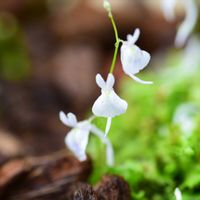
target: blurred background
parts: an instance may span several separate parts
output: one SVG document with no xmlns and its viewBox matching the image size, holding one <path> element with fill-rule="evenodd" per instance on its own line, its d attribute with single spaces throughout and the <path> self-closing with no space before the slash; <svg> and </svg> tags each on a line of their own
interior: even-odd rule
<svg viewBox="0 0 200 200">
<path fill-rule="evenodd" d="M 91 106 L 100 92 L 95 82 L 96 73 L 107 75 L 112 58 L 114 47 L 114 34 L 109 20 L 100 0 L 5 0 L 0 2 L 0 161 L 18 155 L 42 155 L 53 152 L 65 147 L 63 140 L 68 130 L 59 120 L 58 115 L 59 111 L 72 112 L 81 120 L 91 113 Z M 135 187 L 135 183 L 144 179 L 143 172 L 147 173 L 147 178 L 155 180 L 154 186 L 151 191 L 163 190 L 164 186 L 170 183 L 169 176 L 174 180 L 172 186 L 183 181 L 183 174 L 191 161 L 191 166 L 199 161 L 200 157 L 199 146 L 196 142 L 199 137 L 200 125 L 200 60 L 199 19 L 191 36 L 183 48 L 177 50 L 174 46 L 174 40 L 178 25 L 184 20 L 185 12 L 180 0 L 176 7 L 176 19 L 170 23 L 165 19 L 161 6 L 162 0 L 111 0 L 114 15 L 118 27 L 120 38 L 125 39 L 127 34 L 133 32 L 136 27 L 141 28 L 141 36 L 137 44 L 143 49 L 151 53 L 152 57 L 151 63 L 141 74 L 145 79 L 155 81 L 153 86 L 139 85 L 123 75 L 119 58 L 115 70 L 115 74 L 117 81 L 117 87 L 122 97 L 128 101 L 129 108 L 126 114 L 113 120 L 113 125 L 109 136 L 114 145 L 116 152 L 116 161 L 119 165 L 126 160 L 127 165 L 112 170 L 119 174 L 125 170 L 129 173 L 125 178 Z M 104 158 L 102 151 L 98 152 L 98 142 L 93 140 L 88 150 L 93 157 Z M 190 161 L 191 157 L 185 160 L 179 159 L 172 152 L 178 153 L 182 152 L 198 160 Z M 197 188 L 200 184 L 200 176 L 197 182 L 184 186 L 188 188 Z M 133 194 L 135 198 L 144 198 L 144 193 L 139 190 Z M 94 182 L 100 175 L 99 170 L 92 178 Z M 99 120 L 95 122 L 104 128 L 104 121 Z M 194 137 L 189 144 L 188 139 L 193 133 Z M 137 178 L 129 181 L 130 174 Z M 146 187 L 153 184 L 149 180 L 149 185 L 145 181 Z M 161 182 L 159 173 L 164 174 Z M 199 1 L 195 1 L 199 11 Z M 121 137 L 125 138 L 123 142 L 119 142 Z M 185 168 L 180 167 L 182 161 Z M 143 187 L 143 181 L 138 188 Z M 97 161 L 95 166 L 101 165 Z M 166 165 L 173 162 L 173 165 Z M 196 167 L 198 172 L 200 167 Z"/>
<path fill-rule="evenodd" d="M 84 117 L 86 112 L 90 111 L 91 106 L 99 92 L 95 82 L 95 76 L 97 72 L 107 74 L 110 65 L 114 48 L 114 36 L 112 28 L 106 12 L 102 8 L 102 2 L 97 0 L 45 0 L 41 1 L 37 0 L 7 0 L 0 2 L 0 112 L 1 116 L 0 125 L 0 141 L 0 150 L 7 154 L 14 152 L 11 148 L 8 152 L 7 146 L 3 138 L 7 141 L 7 134 L 15 140 L 19 140 L 24 151 L 36 154 L 45 153 L 57 150 L 64 146 L 63 141 L 67 128 L 62 126 L 58 119 L 58 112 L 61 110 L 74 112 L 80 119 Z M 137 26 L 141 28 L 142 34 L 139 44 L 141 47 L 153 53 L 162 49 L 171 44 L 172 46 L 176 27 L 175 24 L 169 24 L 165 20 L 159 6 L 156 1 L 132 1 L 111 1 L 118 26 L 121 38 L 125 38 L 128 33 L 132 33 Z M 116 74 L 120 79 L 121 75 L 121 65 L 119 61 L 116 68 Z"/>
</svg>

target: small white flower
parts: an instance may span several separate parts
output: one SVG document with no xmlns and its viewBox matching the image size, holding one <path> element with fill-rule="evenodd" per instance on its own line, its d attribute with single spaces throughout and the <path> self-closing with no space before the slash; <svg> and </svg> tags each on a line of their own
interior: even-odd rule
<svg viewBox="0 0 200 200">
<path fill-rule="evenodd" d="M 198 16 L 198 9 L 194 0 L 184 0 L 182 1 L 185 9 L 186 15 L 184 20 L 180 26 L 179 25 L 178 31 L 176 35 L 175 41 L 175 45 L 178 47 L 182 47 L 185 43 L 189 36 L 192 32 L 197 22 Z"/>
<path fill-rule="evenodd" d="M 174 192 L 174 193 L 176 200 L 182 200 L 182 194 L 179 188 L 176 188 Z"/>
<path fill-rule="evenodd" d="M 198 9 L 194 0 L 183 0 L 181 1 L 185 10 L 185 18 L 178 28 L 178 30 L 175 39 L 175 46 L 178 47 L 182 47 L 185 43 L 189 36 L 193 30 L 197 22 L 198 16 Z M 162 7 L 164 15 L 168 21 L 170 21 L 174 20 L 175 12 L 175 8 L 177 1 L 178 0 L 163 0 Z"/>
<path fill-rule="evenodd" d="M 72 113 L 68 113 L 66 116 L 65 113 L 61 111 L 59 115 L 60 120 L 67 126 L 73 127 L 72 128 L 72 130 L 66 135 L 65 139 L 65 143 L 68 148 L 72 151 L 79 161 L 84 161 L 87 159 L 86 150 L 89 138 L 89 134 L 90 132 L 99 137 L 102 141 L 102 142 L 106 144 L 107 148 L 106 152 L 107 162 L 109 166 L 113 165 L 114 155 L 112 146 L 109 140 L 107 140 L 109 139 L 104 137 L 104 133 L 95 126 L 90 123 L 90 120 L 86 120 L 79 122 L 77 122 L 76 116 Z"/>
<path fill-rule="evenodd" d="M 123 41 L 123 43 L 121 47 L 121 59 L 123 70 L 125 73 L 126 74 L 136 81 L 140 83 L 147 84 L 152 84 L 152 82 L 148 81 L 144 81 L 135 76 L 135 74 L 139 73 L 139 71 L 146 67 L 150 60 L 150 55 L 149 53 L 145 51 L 140 49 L 135 43 L 138 39 L 140 34 L 140 30 L 137 28 L 133 34 L 134 35 L 127 35 L 127 41 Z"/>
<path fill-rule="evenodd" d="M 86 160 L 87 156 L 86 155 L 86 148 L 88 143 L 90 127 L 90 123 L 87 121 L 83 121 L 78 123 L 76 117 L 73 113 L 69 113 L 67 116 L 62 112 L 60 112 L 59 116 L 61 121 L 66 125 L 72 127 L 73 129 L 69 132 L 65 138 L 65 143 L 67 147 L 71 150 L 80 161 L 82 161 Z"/>
<path fill-rule="evenodd" d="M 105 133 L 107 134 L 109 131 L 111 123 L 112 118 L 116 116 L 120 115 L 126 112 L 128 106 L 127 102 L 119 97 L 115 92 L 113 88 L 115 80 L 113 75 L 109 73 L 106 81 L 104 81 L 101 75 L 97 73 L 96 77 L 96 81 L 97 85 L 101 88 L 101 94 L 95 102 L 92 108 L 93 114 L 100 117 L 104 117 L 108 118 L 107 122 L 106 129 Z"/>
</svg>

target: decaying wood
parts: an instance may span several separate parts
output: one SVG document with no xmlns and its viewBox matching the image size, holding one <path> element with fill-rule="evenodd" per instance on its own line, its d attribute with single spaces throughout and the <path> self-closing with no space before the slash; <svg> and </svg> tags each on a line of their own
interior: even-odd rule
<svg viewBox="0 0 200 200">
<path fill-rule="evenodd" d="M 73 156 L 64 150 L 55 154 L 38 158 L 32 157 L 20 158 L 8 161 L 0 166 L 0 199 L 5 200 L 79 200 L 130 200 L 130 193 L 128 185 L 123 179 L 117 176 L 104 176 L 100 182 L 94 187 L 85 182 L 86 181 L 91 172 L 92 167 L 91 162 L 89 159 L 84 162 L 80 162 Z"/>
<path fill-rule="evenodd" d="M 66 199 L 66 194 L 67 196 L 69 186 L 78 181 L 86 181 L 90 173 L 92 168 L 90 160 L 84 162 L 80 162 L 67 152 L 67 151 L 63 151 L 56 154 L 44 157 L 36 158 L 26 158 L 19 160 L 15 160 L 4 164 L 0 169 L 0 199 L 9 200 L 17 200 L 15 199 L 26 200 L 45 199 L 45 200 L 58 198 L 59 199 Z"/>
</svg>

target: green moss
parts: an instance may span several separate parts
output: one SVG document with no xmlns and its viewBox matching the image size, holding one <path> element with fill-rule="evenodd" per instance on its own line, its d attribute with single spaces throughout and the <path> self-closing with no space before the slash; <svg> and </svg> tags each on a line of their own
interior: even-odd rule
<svg viewBox="0 0 200 200">
<path fill-rule="evenodd" d="M 95 183 L 104 173 L 121 175 L 127 180 L 131 188 L 133 199 L 148 200 L 174 199 L 173 193 L 175 188 L 178 187 L 182 190 L 184 199 L 200 199 L 200 137 L 199 133 L 200 127 L 200 112 L 196 112 L 195 116 L 191 115 L 191 121 L 194 122 L 194 128 L 185 133 L 182 124 L 174 121 L 175 115 L 180 106 L 188 105 L 194 105 L 195 108 L 200 108 L 200 75 L 200 60 L 197 64 L 197 70 L 192 73 L 188 73 L 180 72 L 180 67 L 183 58 L 179 52 L 173 52 L 166 63 L 171 63 L 172 67 L 161 70 L 152 74 L 146 74 L 146 80 L 154 80 L 154 85 L 150 86 L 138 84 L 129 79 L 122 80 L 121 89 L 121 96 L 126 99 L 129 105 L 128 111 L 124 115 L 114 118 L 110 132 L 108 136 L 113 144 L 115 152 L 115 166 L 111 168 L 107 168 L 105 164 L 105 154 L 98 152 L 99 145 L 93 141 L 90 145 L 89 152 L 92 156 L 95 162 L 94 172 L 91 178 Z M 97 125 L 104 129 L 106 123 L 101 120 L 96 121 Z M 105 148 L 100 147 L 100 151 Z"/>
</svg>

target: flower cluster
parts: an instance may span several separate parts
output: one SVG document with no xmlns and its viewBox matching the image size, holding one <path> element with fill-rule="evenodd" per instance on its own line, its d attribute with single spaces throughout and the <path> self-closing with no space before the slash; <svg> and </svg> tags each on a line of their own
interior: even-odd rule
<svg viewBox="0 0 200 200">
<path fill-rule="evenodd" d="M 89 134 L 92 133 L 101 139 L 102 142 L 106 144 L 107 148 L 107 161 L 108 165 L 112 165 L 114 163 L 113 152 L 112 146 L 108 138 L 106 137 L 109 131 L 111 126 L 112 118 L 121 114 L 125 113 L 128 107 L 128 103 L 124 100 L 118 96 L 114 89 L 115 78 L 113 72 L 115 65 L 118 49 L 121 42 L 121 61 L 123 70 L 125 74 L 129 76 L 134 80 L 140 83 L 145 84 L 153 84 L 149 81 L 144 81 L 139 78 L 135 75 L 147 66 L 150 60 L 150 55 L 147 51 L 142 50 L 135 44 L 138 39 L 140 34 L 140 30 L 138 28 L 134 31 L 133 35 L 129 34 L 126 41 L 119 39 L 117 30 L 114 19 L 112 15 L 112 11 L 111 6 L 108 0 L 104 0 L 104 6 L 112 23 L 116 38 L 115 51 L 112 64 L 108 75 L 106 80 L 99 74 L 96 75 L 96 82 L 101 90 L 101 94 L 100 95 L 93 104 L 92 111 L 95 117 L 103 117 L 107 118 L 107 122 L 105 132 L 103 132 L 91 123 L 91 119 L 79 122 L 77 120 L 75 115 L 69 112 L 66 116 L 63 112 L 60 112 L 60 120 L 66 125 L 72 128 L 72 129 L 67 135 L 65 139 L 65 144 L 74 154 L 80 161 L 86 160 L 86 149 L 88 142 L 89 138 Z"/>
</svg>

